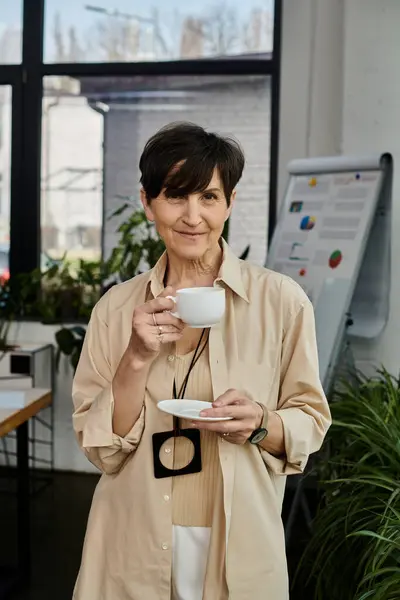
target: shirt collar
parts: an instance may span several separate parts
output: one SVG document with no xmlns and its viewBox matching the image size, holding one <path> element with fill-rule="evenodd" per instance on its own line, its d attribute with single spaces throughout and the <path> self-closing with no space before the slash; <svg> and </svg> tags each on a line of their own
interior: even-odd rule
<svg viewBox="0 0 400 600">
<path fill-rule="evenodd" d="M 223 259 L 219 274 L 216 280 L 216 283 L 220 281 L 230 288 L 232 291 L 247 302 L 249 302 L 247 294 L 244 287 L 241 266 L 241 261 L 233 252 L 227 243 L 222 238 Z M 150 271 L 149 283 L 153 297 L 157 297 L 161 293 L 164 288 L 164 278 L 167 265 L 167 254 L 165 251 L 154 267 Z"/>
</svg>

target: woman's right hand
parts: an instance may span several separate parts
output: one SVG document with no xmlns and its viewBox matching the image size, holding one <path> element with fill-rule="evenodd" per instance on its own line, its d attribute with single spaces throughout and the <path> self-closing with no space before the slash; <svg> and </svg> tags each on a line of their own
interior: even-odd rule
<svg viewBox="0 0 400 600">
<path fill-rule="evenodd" d="M 164 344 L 178 341 L 182 336 L 185 325 L 180 319 L 172 315 L 169 311 L 173 311 L 175 307 L 174 301 L 166 296 L 174 295 L 174 289 L 170 287 L 166 287 L 158 297 L 147 302 L 140 306 L 134 309 L 132 321 L 132 331 L 129 344 L 129 348 L 135 360 L 140 363 L 144 364 L 152 362 L 156 357 L 161 349 L 161 345 Z"/>
</svg>

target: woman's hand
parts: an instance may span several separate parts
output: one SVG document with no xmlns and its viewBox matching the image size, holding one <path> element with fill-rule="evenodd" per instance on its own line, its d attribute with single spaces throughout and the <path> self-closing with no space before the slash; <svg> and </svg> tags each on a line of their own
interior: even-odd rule
<svg viewBox="0 0 400 600">
<path fill-rule="evenodd" d="M 216 399 L 211 408 L 201 412 L 199 416 L 210 417 L 232 417 L 233 420 L 217 422 L 208 422 L 200 421 L 192 422 L 192 426 L 196 428 L 213 431 L 223 436 L 228 441 L 232 443 L 241 445 L 245 444 L 254 430 L 261 426 L 263 418 L 263 410 L 260 405 L 249 398 L 243 393 L 234 389 L 230 389 Z"/>
<path fill-rule="evenodd" d="M 129 351 L 137 364 L 146 364 L 151 362 L 155 359 L 159 352 L 162 344 L 174 342 L 178 341 L 182 336 L 185 325 L 181 320 L 173 316 L 169 311 L 174 310 L 175 305 L 173 300 L 166 297 L 174 294 L 173 288 L 167 286 L 157 298 L 151 300 L 136 308 L 133 313 L 132 324 L 132 331 L 129 346 Z"/>
</svg>

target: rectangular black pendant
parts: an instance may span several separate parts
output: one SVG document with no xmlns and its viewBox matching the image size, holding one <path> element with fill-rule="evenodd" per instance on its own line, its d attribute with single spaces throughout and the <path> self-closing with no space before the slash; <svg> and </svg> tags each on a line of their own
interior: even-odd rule
<svg viewBox="0 0 400 600">
<path fill-rule="evenodd" d="M 202 468 L 200 437 L 200 430 L 196 429 L 175 429 L 175 430 L 160 432 L 152 434 L 153 455 L 154 475 L 157 479 L 196 473 L 200 472 Z M 175 437 L 184 437 L 191 441 L 194 447 L 194 452 L 193 457 L 190 463 L 180 469 L 170 469 L 164 466 L 160 459 L 160 452 L 163 445 L 167 440 Z"/>
</svg>

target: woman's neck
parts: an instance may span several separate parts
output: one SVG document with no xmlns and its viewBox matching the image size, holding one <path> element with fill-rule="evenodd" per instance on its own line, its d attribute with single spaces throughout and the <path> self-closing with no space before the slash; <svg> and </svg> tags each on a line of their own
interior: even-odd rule
<svg viewBox="0 0 400 600">
<path fill-rule="evenodd" d="M 219 245 L 216 249 L 207 251 L 205 255 L 197 260 L 183 260 L 172 254 L 168 254 L 168 262 L 166 274 L 166 279 L 165 284 L 176 288 L 203 286 L 211 286 L 218 275 L 219 270 L 222 262 L 222 250 Z"/>
</svg>

